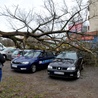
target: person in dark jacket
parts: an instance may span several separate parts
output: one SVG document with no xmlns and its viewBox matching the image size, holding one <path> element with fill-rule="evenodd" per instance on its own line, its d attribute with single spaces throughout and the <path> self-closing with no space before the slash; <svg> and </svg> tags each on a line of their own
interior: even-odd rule
<svg viewBox="0 0 98 98">
<path fill-rule="evenodd" d="M 5 61 L 5 60 L 2 54 L 0 52 L 0 83 L 2 80 L 2 70 L 3 64 Z"/>
</svg>

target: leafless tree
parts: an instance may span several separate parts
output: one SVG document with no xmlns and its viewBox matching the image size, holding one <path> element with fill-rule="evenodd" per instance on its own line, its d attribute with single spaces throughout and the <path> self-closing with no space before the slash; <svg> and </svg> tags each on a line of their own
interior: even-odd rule
<svg viewBox="0 0 98 98">
<path fill-rule="evenodd" d="M 10 21 L 11 27 L 12 25 L 13 30 L 12 32 L 8 32 L 0 31 L 0 37 L 2 37 L 12 39 L 16 46 L 21 48 L 21 45 L 24 49 L 26 46 L 27 45 L 32 46 L 35 50 L 35 48 L 44 49 L 50 49 L 54 50 L 59 49 L 64 49 L 68 47 L 68 46 L 73 47 L 77 49 L 87 51 L 91 53 L 93 53 L 92 52 L 89 47 L 87 47 L 81 42 L 80 41 L 81 36 L 91 36 L 84 33 L 76 31 L 72 31 L 71 29 L 75 26 L 75 24 L 81 21 L 83 24 L 86 20 L 87 22 L 87 12 L 88 6 L 93 3 L 89 3 L 84 4 L 83 1 L 84 0 L 74 0 L 74 7 L 73 5 L 70 9 L 67 5 L 66 0 L 62 0 L 62 6 L 59 6 L 59 4 L 56 4 L 52 1 L 54 0 L 46 0 L 45 2 L 44 0 L 43 14 L 35 13 L 34 10 L 27 12 L 25 10 L 21 10 L 18 5 L 14 7 L 14 11 L 12 12 L 9 8 L 5 7 L 0 14 L 2 16 L 3 16 L 7 17 Z M 68 28 L 68 26 L 71 22 L 71 28 Z M 13 25 L 12 19 L 15 23 Z M 81 20 L 82 18 L 82 22 Z"/>
</svg>

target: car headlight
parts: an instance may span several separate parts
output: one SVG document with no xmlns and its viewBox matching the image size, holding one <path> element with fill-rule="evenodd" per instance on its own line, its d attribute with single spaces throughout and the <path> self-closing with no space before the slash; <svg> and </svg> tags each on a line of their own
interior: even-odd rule
<svg viewBox="0 0 98 98">
<path fill-rule="evenodd" d="M 22 64 L 29 64 L 29 62 L 22 62 Z"/>
<path fill-rule="evenodd" d="M 75 70 L 75 67 L 68 67 L 67 70 Z"/>
<path fill-rule="evenodd" d="M 52 66 L 50 65 L 48 65 L 48 69 L 52 69 Z"/>
</svg>

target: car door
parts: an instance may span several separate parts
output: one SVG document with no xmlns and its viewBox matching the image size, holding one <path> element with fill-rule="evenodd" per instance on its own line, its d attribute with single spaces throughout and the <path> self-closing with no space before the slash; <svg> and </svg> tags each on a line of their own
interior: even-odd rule
<svg viewBox="0 0 98 98">
<path fill-rule="evenodd" d="M 38 67 L 45 67 L 47 63 L 47 53 L 45 52 L 41 52 L 40 56 L 39 57 L 39 64 L 40 66 Z"/>
<path fill-rule="evenodd" d="M 47 53 L 47 57 L 48 61 L 47 59 L 48 65 L 51 61 L 52 63 L 52 61 L 55 57 L 53 53 L 54 52 L 48 51 Z"/>
<path fill-rule="evenodd" d="M 78 64 L 80 71 L 82 68 L 83 58 L 81 54 L 77 53 L 78 59 Z"/>
</svg>

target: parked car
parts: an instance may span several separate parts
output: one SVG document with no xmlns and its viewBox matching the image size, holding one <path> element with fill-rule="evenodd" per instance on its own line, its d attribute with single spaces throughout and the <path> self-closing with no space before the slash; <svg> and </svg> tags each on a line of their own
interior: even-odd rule
<svg viewBox="0 0 98 98">
<path fill-rule="evenodd" d="M 51 77 L 55 76 L 56 77 L 62 77 L 66 78 L 67 76 L 67 78 L 72 77 L 74 77 L 78 79 L 78 77 L 79 79 L 81 75 L 81 71 L 83 68 L 83 64 L 82 66 L 83 61 L 83 57 L 81 56 L 82 55 L 74 51 L 65 51 L 63 52 L 62 52 L 49 64 L 47 69 L 49 77 L 50 76 Z"/>
<path fill-rule="evenodd" d="M 2 52 L 1 50 L 1 54 L 3 54 L 3 55 L 6 60 L 10 60 L 11 58 L 11 54 L 17 49 L 13 47 L 6 47 Z"/>
<path fill-rule="evenodd" d="M 4 50 L 6 48 L 1 42 L 0 45 L 0 52 Z"/>
<path fill-rule="evenodd" d="M 34 73 L 35 72 L 39 69 L 42 69 L 48 66 L 48 65 L 54 58 L 54 56 L 52 52 L 45 51 L 41 50 L 33 50 L 27 53 L 23 56 L 16 58 L 11 61 L 11 69 L 18 70 L 28 70 Z"/>
<path fill-rule="evenodd" d="M 11 60 L 17 57 L 23 56 L 24 55 L 30 51 L 32 50 L 26 50 L 28 49 L 23 50 L 17 49 L 19 50 L 14 51 L 11 56 Z"/>
</svg>

